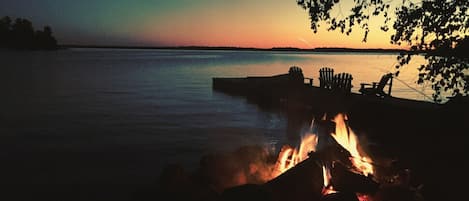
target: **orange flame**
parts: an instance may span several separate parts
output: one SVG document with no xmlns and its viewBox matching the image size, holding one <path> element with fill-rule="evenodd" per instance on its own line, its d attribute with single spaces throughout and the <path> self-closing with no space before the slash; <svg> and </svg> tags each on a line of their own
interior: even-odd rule
<svg viewBox="0 0 469 201">
<path fill-rule="evenodd" d="M 355 168 L 360 171 L 363 175 L 367 176 L 374 173 L 373 166 L 371 165 L 372 161 L 370 157 L 365 154 L 365 153 L 360 151 L 357 137 L 351 129 L 346 125 L 345 120 L 348 118 L 342 114 L 338 114 L 334 119 L 335 124 L 336 122 L 336 127 L 335 131 L 332 135 L 337 142 L 344 148 L 349 151 L 352 157 L 350 159 Z"/>
<path fill-rule="evenodd" d="M 287 145 L 283 146 L 279 154 L 275 170 L 277 170 L 273 174 L 273 178 L 283 173 L 297 164 L 308 158 L 308 153 L 316 151 L 316 146 L 318 142 L 318 136 L 312 133 L 308 133 L 302 137 L 301 142 L 299 148 L 294 148 Z"/>
</svg>

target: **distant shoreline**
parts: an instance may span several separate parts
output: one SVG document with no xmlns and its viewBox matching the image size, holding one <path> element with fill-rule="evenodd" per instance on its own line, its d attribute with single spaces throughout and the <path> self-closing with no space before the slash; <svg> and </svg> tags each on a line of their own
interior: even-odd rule
<svg viewBox="0 0 469 201">
<path fill-rule="evenodd" d="M 115 49 L 157 49 L 180 50 L 226 50 L 249 51 L 277 51 L 310 52 L 358 52 L 381 53 L 394 53 L 407 52 L 407 50 L 401 49 L 387 49 L 375 48 L 369 49 L 351 48 L 325 47 L 309 49 L 294 48 L 288 47 L 261 48 L 237 47 L 218 46 L 214 47 L 210 46 L 159 46 L 161 47 L 153 46 L 111 46 L 89 45 L 59 45 L 59 49 L 78 48 L 92 48 Z"/>
</svg>

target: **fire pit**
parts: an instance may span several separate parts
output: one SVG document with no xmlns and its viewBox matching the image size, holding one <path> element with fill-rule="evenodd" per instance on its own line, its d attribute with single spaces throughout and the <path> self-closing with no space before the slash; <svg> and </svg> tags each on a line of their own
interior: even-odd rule
<svg viewBox="0 0 469 201">
<path fill-rule="evenodd" d="M 241 149 L 229 155 L 210 156 L 203 159 L 201 167 L 196 174 L 186 177 L 191 179 L 181 180 L 192 185 L 184 184 L 185 188 L 199 189 L 205 185 L 209 190 L 210 198 L 200 196 L 200 190 L 185 191 L 177 188 L 162 193 L 172 192 L 174 196 L 183 192 L 190 200 L 258 200 L 301 201 L 305 200 L 314 201 L 348 200 L 371 201 L 404 200 L 423 200 L 419 193 L 419 188 L 413 187 L 410 183 L 410 170 L 403 168 L 397 168 L 392 161 L 372 155 L 367 148 L 367 144 L 358 137 L 349 126 L 347 115 L 339 114 L 330 119 L 313 120 L 308 133 L 304 134 L 298 146 L 285 144 L 276 155 L 271 153 L 261 147 L 253 147 Z"/>
</svg>

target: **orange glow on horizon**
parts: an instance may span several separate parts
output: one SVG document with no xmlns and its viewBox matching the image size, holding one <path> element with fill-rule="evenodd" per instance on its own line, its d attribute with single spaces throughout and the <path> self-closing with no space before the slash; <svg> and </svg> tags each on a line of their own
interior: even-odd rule
<svg viewBox="0 0 469 201">
<path fill-rule="evenodd" d="M 278 47 L 293 47 L 307 49 L 321 47 L 375 48 L 399 48 L 399 46 L 389 44 L 391 34 L 379 30 L 377 22 L 369 22 L 372 30 L 369 34 L 367 43 L 362 43 L 363 31 L 357 26 L 349 37 L 337 31 L 331 33 L 323 29 L 314 34 L 310 28 L 310 23 L 308 13 L 297 5 L 295 1 L 274 0 L 267 5 L 262 1 L 244 1 L 234 2 L 215 3 L 209 6 L 187 10 L 183 13 L 177 12 L 168 15 L 163 18 L 159 17 L 156 21 L 149 21 L 144 23 L 141 38 L 155 44 L 164 44 L 168 46 L 221 46 L 267 48 Z"/>
</svg>

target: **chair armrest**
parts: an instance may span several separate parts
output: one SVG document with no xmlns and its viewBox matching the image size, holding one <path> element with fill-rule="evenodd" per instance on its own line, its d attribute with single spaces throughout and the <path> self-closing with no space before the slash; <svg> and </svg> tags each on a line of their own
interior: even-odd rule
<svg viewBox="0 0 469 201">
<path fill-rule="evenodd" d="M 369 86 L 373 84 L 365 83 L 360 83 L 360 88 L 363 89 L 366 87 L 364 86 Z"/>
<path fill-rule="evenodd" d="M 306 77 L 303 79 L 308 80 L 309 85 L 312 86 L 313 84 L 313 80 L 315 79 L 311 78 L 308 78 Z"/>
<path fill-rule="evenodd" d="M 370 85 L 372 84 L 364 83 L 360 83 L 360 87 L 359 91 L 362 92 L 360 91 L 365 90 L 365 86 Z"/>
</svg>

